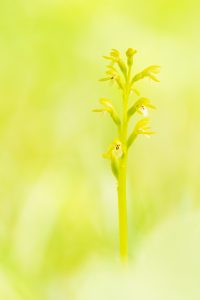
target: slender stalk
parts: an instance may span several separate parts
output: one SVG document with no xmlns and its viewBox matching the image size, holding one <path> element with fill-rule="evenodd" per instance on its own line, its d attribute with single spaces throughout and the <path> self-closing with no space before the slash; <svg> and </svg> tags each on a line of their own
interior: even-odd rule
<svg viewBox="0 0 200 300">
<path fill-rule="evenodd" d="M 123 155 L 121 159 L 119 167 L 118 188 L 118 203 L 119 225 L 119 235 L 120 251 L 120 255 L 122 262 L 127 262 L 128 260 L 128 235 L 127 216 L 127 212 L 126 189 L 126 181 L 127 165 L 127 161 L 128 155 L 126 143 L 127 139 L 127 132 L 128 122 L 127 115 L 128 107 L 129 93 L 130 95 L 129 87 L 129 83 L 131 75 L 131 68 L 129 68 L 125 88 L 124 86 L 123 97 L 123 117 L 120 135 L 120 139 L 123 145 L 124 154 Z"/>
<path fill-rule="evenodd" d="M 118 202 L 119 222 L 119 231 L 120 251 L 120 255 L 121 259 L 123 262 L 127 262 L 128 258 L 128 246 L 127 219 L 127 215 L 126 194 L 126 169 L 127 155 L 124 155 L 121 161 L 119 169 L 118 188 Z"/>
</svg>

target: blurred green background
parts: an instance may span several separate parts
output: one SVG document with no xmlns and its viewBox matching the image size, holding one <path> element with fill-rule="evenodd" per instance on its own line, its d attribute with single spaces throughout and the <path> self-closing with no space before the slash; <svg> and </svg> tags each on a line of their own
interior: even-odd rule
<svg viewBox="0 0 200 300">
<path fill-rule="evenodd" d="M 200 219 L 198 213 L 200 202 L 200 108 L 199 104 L 200 52 L 200 2 L 196 0 L 151 0 L 130 1 L 114 0 L 109 1 L 69 0 L 0 0 L 0 300 L 33 299 L 37 300 L 112 299 L 151 299 L 199 299 L 198 280 L 200 274 L 198 266 L 198 255 L 200 248 Z M 99 97 L 111 97 L 118 107 L 120 103 L 120 92 L 113 86 L 98 82 L 98 78 L 102 77 L 106 64 L 101 57 L 114 47 L 124 52 L 129 46 L 138 49 L 135 72 L 151 64 L 161 64 L 160 85 L 146 80 L 138 85 L 142 95 L 149 97 L 158 109 L 151 113 L 152 126 L 158 134 L 149 139 L 139 138 L 130 152 L 128 175 L 128 197 L 130 269 L 124 278 L 118 268 L 118 235 L 116 185 L 106 161 L 101 156 L 115 136 L 115 127 L 108 117 L 91 113 L 91 109 L 97 107 Z M 142 259 L 140 264 L 140 257 L 146 257 L 149 265 Z M 123 291 L 123 286 L 128 294 L 124 296 Z"/>
</svg>

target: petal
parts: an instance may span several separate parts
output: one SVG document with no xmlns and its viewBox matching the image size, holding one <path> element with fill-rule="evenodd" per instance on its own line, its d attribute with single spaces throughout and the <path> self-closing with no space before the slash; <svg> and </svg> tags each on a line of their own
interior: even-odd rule
<svg viewBox="0 0 200 300">
<path fill-rule="evenodd" d="M 145 118 L 146 117 L 148 116 L 148 110 L 146 106 L 142 105 L 139 109 L 139 110 Z"/>
</svg>

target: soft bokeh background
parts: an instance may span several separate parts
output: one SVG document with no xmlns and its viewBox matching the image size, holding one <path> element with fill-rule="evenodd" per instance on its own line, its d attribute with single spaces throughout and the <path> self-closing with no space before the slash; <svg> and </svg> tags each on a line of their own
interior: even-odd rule
<svg viewBox="0 0 200 300">
<path fill-rule="evenodd" d="M 127 299 L 155 300 L 162 299 L 200 299 L 199 281 L 200 217 L 198 212 L 200 204 L 200 108 L 199 104 L 200 86 L 200 41 L 199 37 L 200 21 L 200 2 L 196 0 L 149 0 L 131 1 L 113 0 L 109 1 L 69 0 L 0 0 L 0 299 L 4 300 Z M 101 158 L 101 154 L 115 137 L 115 128 L 108 116 L 95 115 L 89 111 L 96 106 L 99 97 L 108 96 L 120 107 L 119 89 L 97 81 L 104 71 L 105 63 L 101 57 L 114 47 L 124 52 L 129 46 L 138 49 L 135 71 L 152 64 L 159 64 L 162 68 L 160 85 L 146 80 L 137 85 L 143 96 L 148 96 L 158 108 L 152 115 L 152 125 L 158 134 L 151 139 L 140 138 L 131 149 L 128 174 L 128 199 L 130 268 L 126 271 L 119 270 L 116 185 L 106 161 Z"/>
</svg>

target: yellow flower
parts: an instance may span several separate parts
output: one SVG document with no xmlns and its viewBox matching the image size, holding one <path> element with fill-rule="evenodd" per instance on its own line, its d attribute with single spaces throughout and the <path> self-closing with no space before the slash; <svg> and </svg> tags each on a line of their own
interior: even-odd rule
<svg viewBox="0 0 200 300">
<path fill-rule="evenodd" d="M 142 97 L 133 104 L 128 111 L 128 118 L 130 118 L 135 112 L 139 112 L 138 113 L 143 115 L 145 117 L 149 116 L 148 115 L 148 108 L 154 109 L 156 108 L 151 102 L 148 98 L 146 98 Z"/>
<path fill-rule="evenodd" d="M 111 144 L 109 147 L 107 152 L 103 154 L 103 157 L 108 159 L 112 159 L 114 157 L 118 159 L 122 157 L 124 151 L 123 150 L 122 142 L 118 139 L 115 139 Z"/>
<path fill-rule="evenodd" d="M 139 135 L 144 135 L 149 137 L 151 135 L 156 133 L 150 130 L 151 129 L 149 125 L 149 118 L 145 118 L 137 122 L 133 131 L 129 137 L 127 143 L 127 147 L 130 147 L 133 142 L 137 137 Z"/>
<path fill-rule="evenodd" d="M 100 98 L 99 103 L 100 101 L 100 103 L 103 107 L 98 109 L 94 109 L 91 111 L 96 112 L 108 112 L 115 123 L 119 128 L 121 124 L 121 122 L 119 116 L 112 104 L 111 101 L 105 98 Z"/>
<path fill-rule="evenodd" d="M 133 83 L 146 77 L 148 77 L 157 82 L 159 82 L 159 81 L 154 75 L 159 73 L 160 71 L 160 66 L 155 65 L 151 65 L 153 66 L 150 66 L 146 68 L 142 71 L 134 76 L 131 82 L 133 85 Z"/>
</svg>

